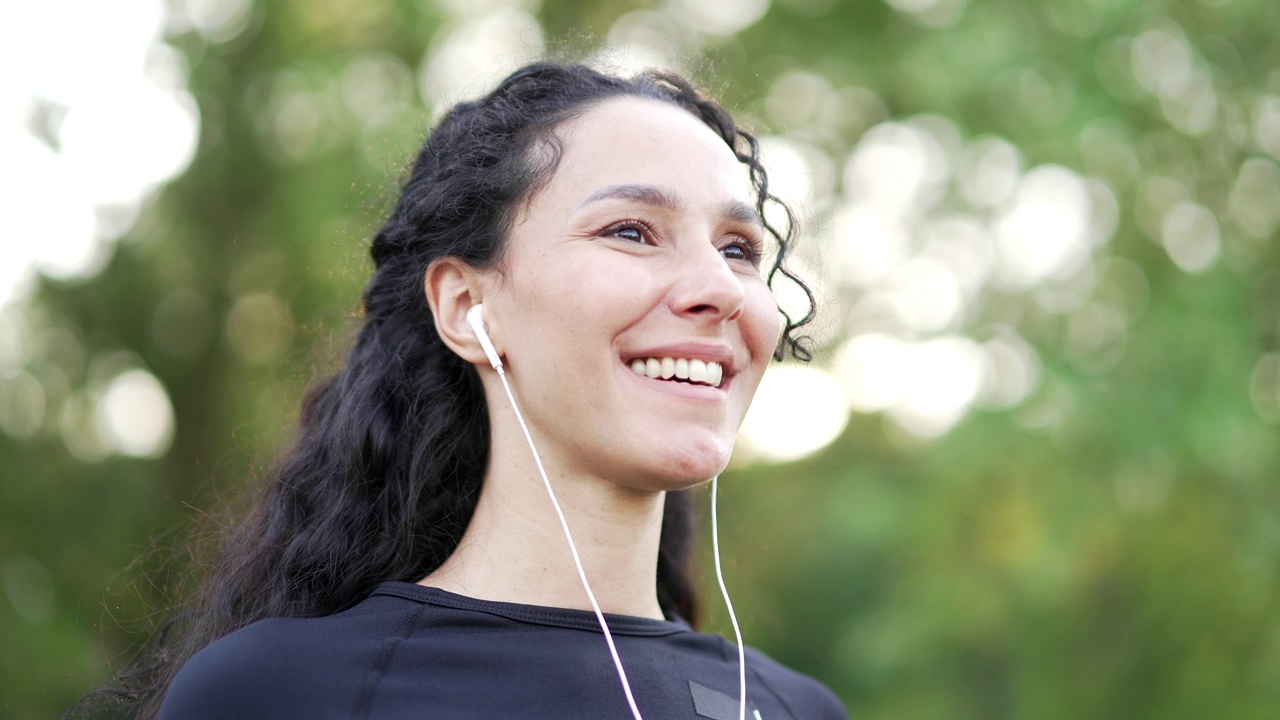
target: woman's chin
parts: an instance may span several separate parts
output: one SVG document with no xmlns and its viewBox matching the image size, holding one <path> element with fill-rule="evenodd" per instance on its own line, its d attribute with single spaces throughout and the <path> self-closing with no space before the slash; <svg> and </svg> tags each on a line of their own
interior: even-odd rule
<svg viewBox="0 0 1280 720">
<path fill-rule="evenodd" d="M 585 464 L 588 474 L 595 474 L 621 486 L 644 492 L 680 490 L 708 482 L 727 467 L 733 450 L 734 438 L 720 433 L 685 432 L 655 439 L 653 434 L 638 433 L 637 437 L 650 438 L 646 443 L 620 442 Z"/>
<path fill-rule="evenodd" d="M 700 452 L 686 452 L 670 456 L 659 471 L 663 490 L 680 490 L 707 482 L 721 473 L 727 466 L 731 455 L 732 444 L 727 447 L 712 449 L 704 449 Z"/>
</svg>

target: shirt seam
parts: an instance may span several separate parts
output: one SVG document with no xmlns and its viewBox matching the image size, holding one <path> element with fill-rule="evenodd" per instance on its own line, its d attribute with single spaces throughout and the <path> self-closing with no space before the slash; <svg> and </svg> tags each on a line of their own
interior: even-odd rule
<svg viewBox="0 0 1280 720">
<path fill-rule="evenodd" d="M 478 600 L 418 586 L 408 588 L 384 584 L 375 591 L 374 595 L 390 595 L 416 602 L 472 611 L 532 624 L 555 627 L 601 632 L 595 617 L 582 618 L 575 611 L 540 608 L 536 610 L 523 610 L 515 604 Z M 649 627 L 639 626 L 635 618 L 605 614 L 612 633 L 620 635 L 650 637 L 658 637 L 682 634 L 691 631 L 685 626 L 667 620 L 664 625 Z"/>
<path fill-rule="evenodd" d="M 386 675 L 396 650 L 401 642 L 408 637 L 424 609 L 419 604 L 406 614 L 401 622 L 396 635 L 386 639 L 378 656 L 366 676 L 364 686 L 358 699 L 353 716 L 356 720 L 367 720 L 371 712 L 374 698 L 382 680 Z"/>
<path fill-rule="evenodd" d="M 776 690 L 755 665 L 748 663 L 748 667 L 751 673 L 758 680 L 759 684 L 775 697 L 793 720 L 798 720 L 799 717 L 795 710 L 785 697 Z"/>
</svg>

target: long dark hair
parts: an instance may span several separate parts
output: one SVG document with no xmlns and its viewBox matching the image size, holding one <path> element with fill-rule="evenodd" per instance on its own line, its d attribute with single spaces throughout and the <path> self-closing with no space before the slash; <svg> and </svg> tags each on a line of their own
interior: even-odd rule
<svg viewBox="0 0 1280 720">
<path fill-rule="evenodd" d="M 498 263 L 516 211 L 554 172 L 559 156 L 553 130 L 601 100 L 624 95 L 652 98 L 685 108 L 717 133 L 749 171 L 762 217 L 766 203 L 774 202 L 754 137 L 737 127 L 724 108 L 699 94 L 684 78 L 666 72 L 649 72 L 624 80 L 581 66 L 538 63 L 516 71 L 486 97 L 454 106 L 432 131 L 417 156 L 390 217 L 371 242 L 375 270 L 363 294 L 364 323 L 342 369 L 306 393 L 295 438 L 268 475 L 249 515 L 225 535 L 222 551 L 184 615 L 152 659 L 125 677 L 113 694 L 139 701 L 140 716 L 153 716 L 174 674 L 196 651 L 239 628 L 268 616 L 324 616 L 353 606 L 386 580 L 417 581 L 441 565 L 457 547 L 477 504 L 489 446 L 488 412 L 476 369 L 449 350 L 437 334 L 422 285 L 427 266 L 436 259 L 454 256 L 478 268 Z M 667 493 L 658 564 L 658 598 L 664 612 L 697 623 L 699 602 L 689 568 L 694 509 L 687 491 Z M 792 241 L 791 213 L 782 204 L 789 222 L 782 230 L 767 226 L 780 245 L 768 280 L 782 275 L 799 284 L 811 302 L 803 318 L 786 317 L 786 329 L 774 356 L 810 356 L 795 331 L 813 317 L 812 294 L 783 264 Z"/>
</svg>

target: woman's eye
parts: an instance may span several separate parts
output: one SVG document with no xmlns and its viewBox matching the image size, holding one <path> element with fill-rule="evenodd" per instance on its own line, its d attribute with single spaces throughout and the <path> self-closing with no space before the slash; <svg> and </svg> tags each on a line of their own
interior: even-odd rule
<svg viewBox="0 0 1280 720">
<path fill-rule="evenodd" d="M 615 235 L 624 239 L 635 242 L 644 242 L 645 239 L 642 231 L 634 227 L 623 227 L 614 232 Z"/>
<path fill-rule="evenodd" d="M 622 239 L 631 242 L 643 244 L 650 244 L 648 228 L 637 223 L 630 222 L 616 225 L 607 229 L 604 234 Z"/>
<path fill-rule="evenodd" d="M 721 248 L 721 253 L 726 259 L 738 261 L 744 261 L 755 264 L 759 261 L 759 253 L 749 243 L 741 242 L 737 242 Z"/>
</svg>

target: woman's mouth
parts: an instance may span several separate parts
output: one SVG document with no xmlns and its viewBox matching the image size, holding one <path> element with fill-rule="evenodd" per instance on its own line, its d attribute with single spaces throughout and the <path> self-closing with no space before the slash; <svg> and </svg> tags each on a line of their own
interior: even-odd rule
<svg viewBox="0 0 1280 720">
<path fill-rule="evenodd" d="M 638 375 L 654 379 L 682 382 L 713 387 L 719 387 L 723 379 L 723 368 L 719 362 L 693 359 L 665 357 L 659 358 L 651 357 L 649 358 L 636 358 L 630 362 L 630 368 Z"/>
</svg>

